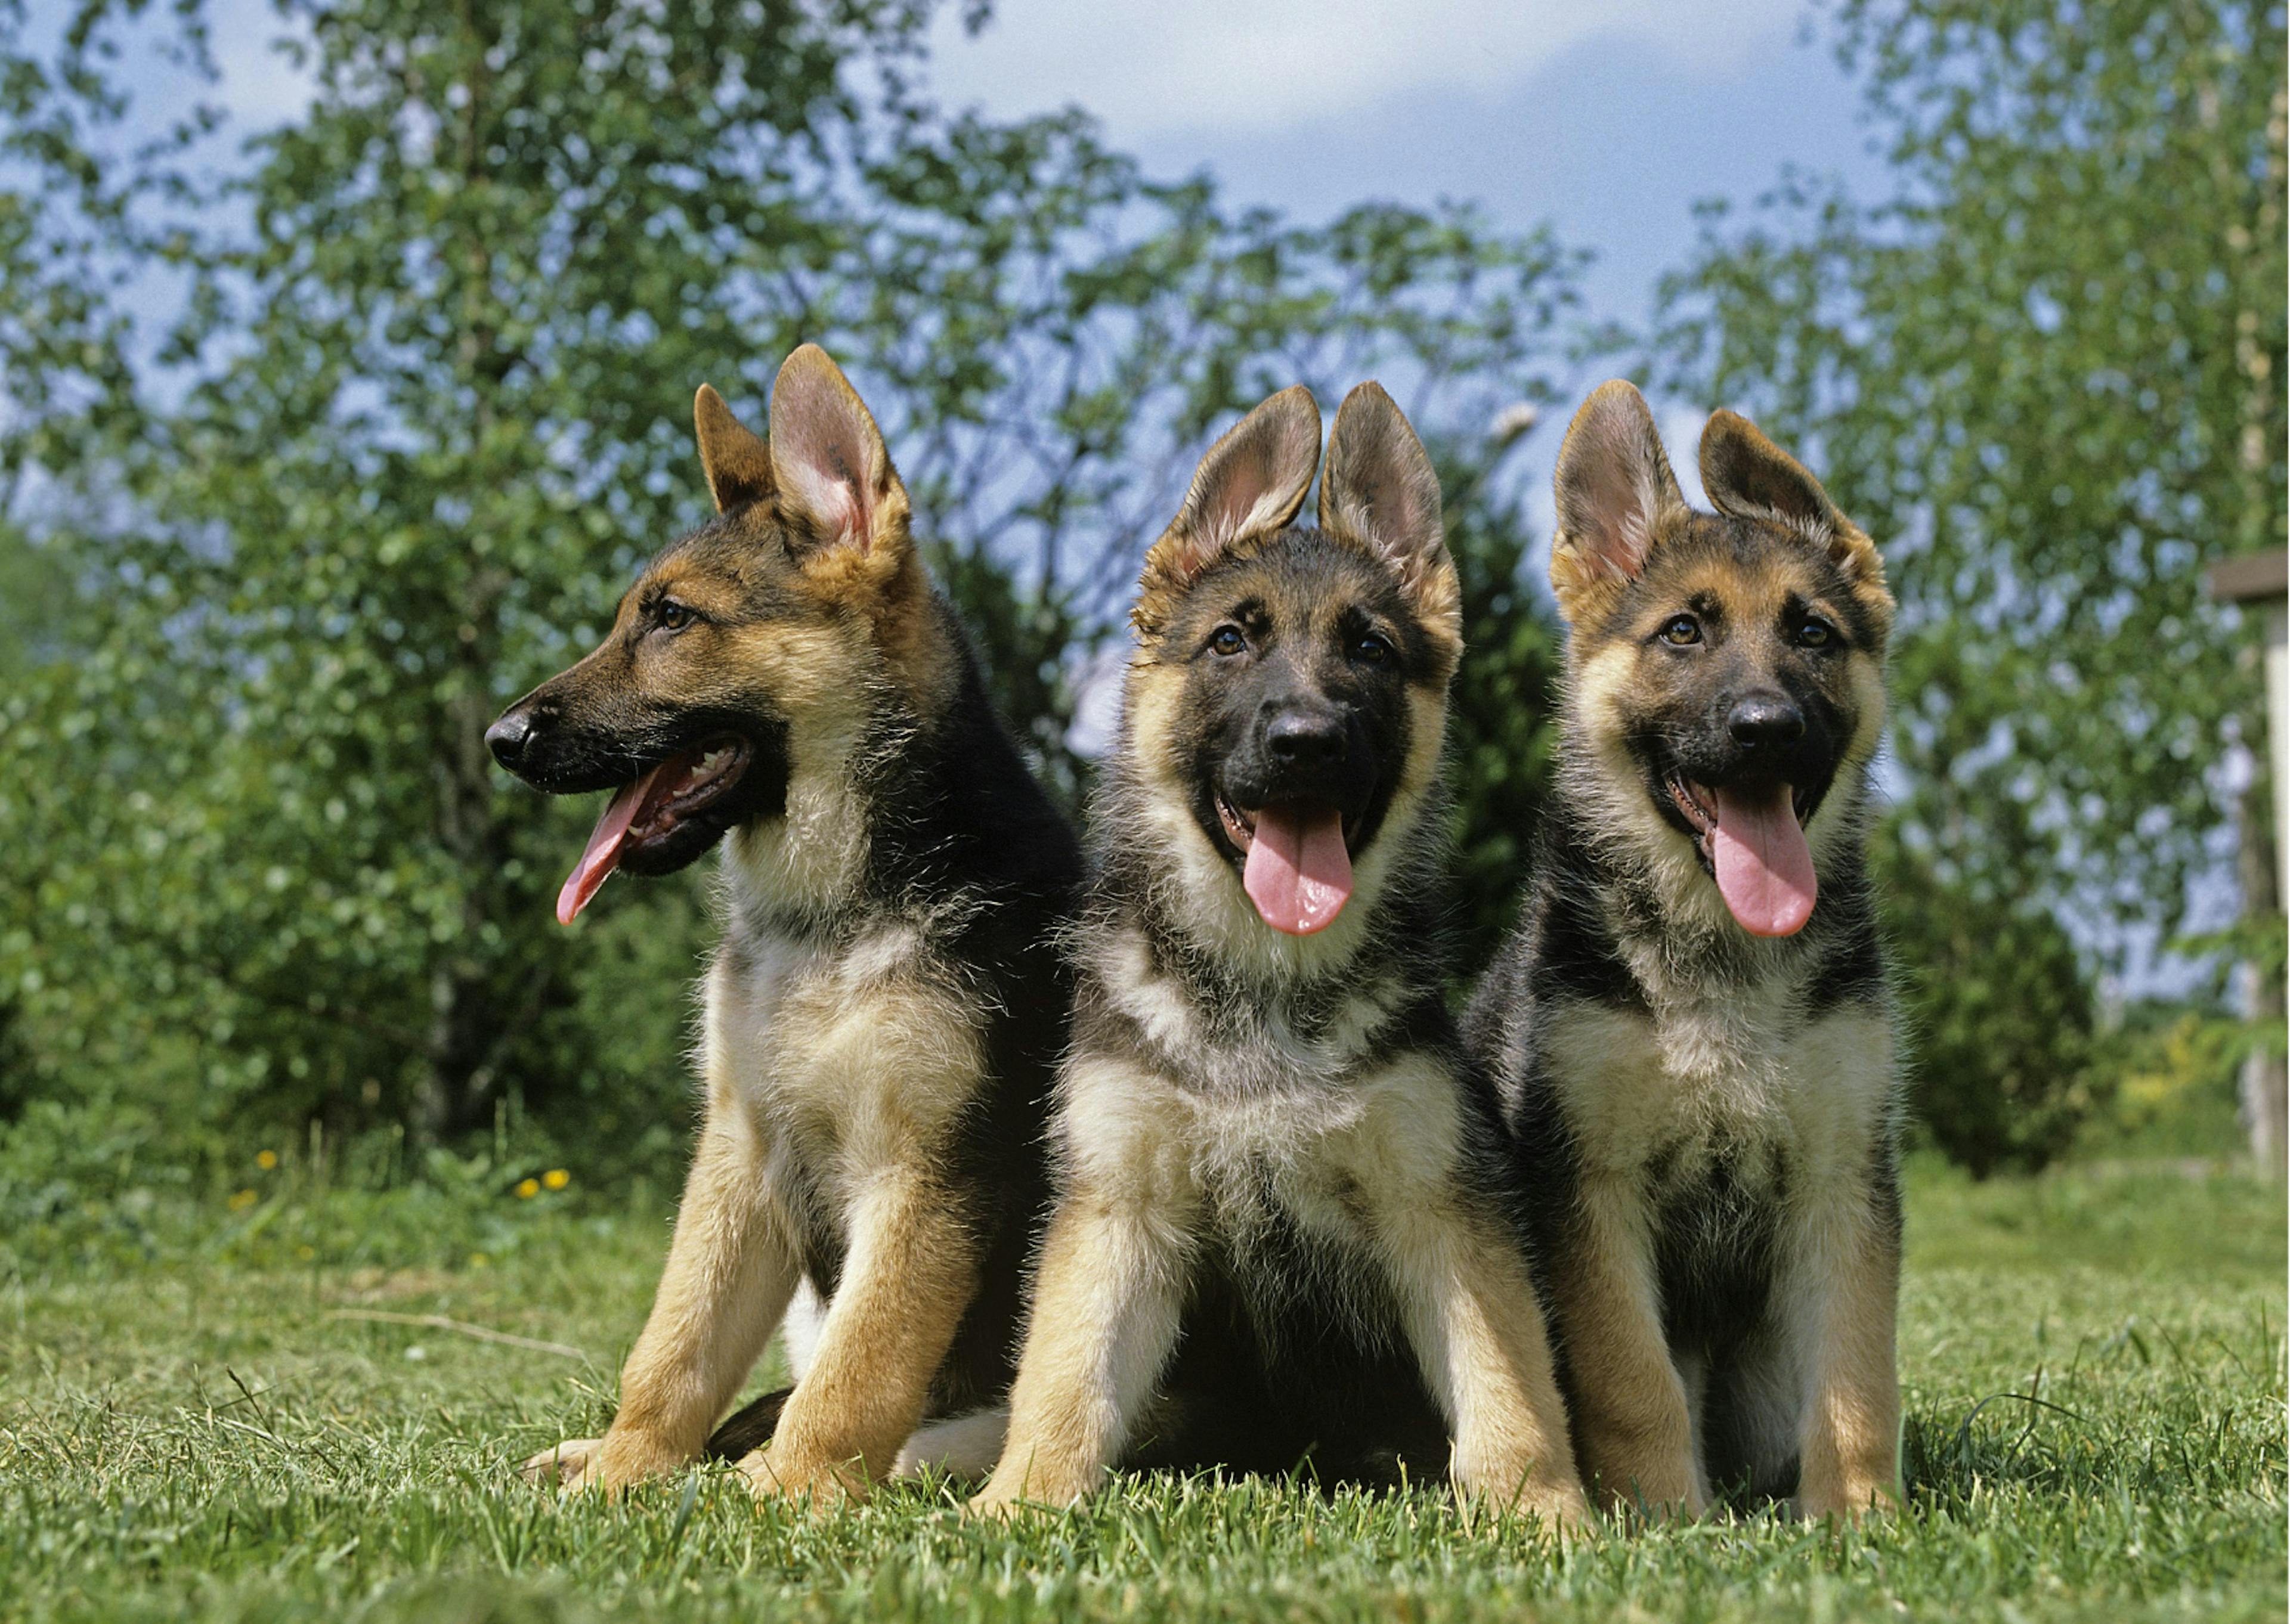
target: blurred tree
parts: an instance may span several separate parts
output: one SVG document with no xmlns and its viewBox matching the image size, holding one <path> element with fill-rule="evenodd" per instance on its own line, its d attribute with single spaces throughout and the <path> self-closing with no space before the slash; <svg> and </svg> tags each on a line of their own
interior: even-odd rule
<svg viewBox="0 0 2290 1624">
<path fill-rule="evenodd" d="M 941 572 L 980 631 L 1003 696 L 1053 781 L 1073 794 L 1086 771 L 1067 745 L 1076 658 L 1117 627 L 1141 548 L 1166 519 L 1211 426 L 1299 377 L 1327 400 L 1378 370 L 1435 433 L 1517 399 L 1545 401 L 1572 261 L 1547 236 L 1501 238 L 1465 211 L 1362 206 L 1320 229 L 1222 209 L 1206 181 L 1151 185 L 1074 116 L 1004 125 L 939 115 L 916 92 L 927 4 L 857 0 L 823 10 L 757 0 L 673 7 L 548 0 L 450 12 L 390 0 L 291 0 L 284 32 L 314 92 L 308 111 L 236 153 L 204 109 L 156 141 L 111 90 L 110 48 L 157 27 L 188 63 L 204 61 L 196 9 L 152 17 L 94 2 L 51 62 L 4 9 L 20 214 L 18 270 L 77 255 L 71 343 L 20 346 L 25 384 L 0 452 L 40 486 L 16 511 L 82 595 L 86 638 L 12 693 L 0 756 L 0 983 L 30 989 L 42 1064 L 196 1095 L 206 1119 L 312 1112 L 454 1134 L 514 1102 L 626 1148 L 683 1087 L 672 1057 L 702 932 L 689 884 L 629 886 L 572 933 L 553 927 L 548 900 L 592 809 L 543 802 L 490 770 L 480 732 L 500 705 L 593 642 L 637 562 L 703 511 L 688 441 L 691 392 L 705 378 L 759 420 L 765 382 L 796 341 L 819 340 L 847 364 L 882 419 Z M 1507 568 L 1493 532 L 1470 554 Z"/>
<path fill-rule="evenodd" d="M 1879 850 L 1875 878 L 1887 902 L 1888 923 L 1907 1020 L 1905 1049 L 1914 1127 L 1979 1180 L 2000 1171 L 2034 1172 L 2069 1150 L 2084 1122 L 2104 1104 L 2110 1076 L 2094 1068 L 2094 1010 L 2090 980 L 2068 934 L 2051 913 L 2039 907 L 1992 899 L 1939 878 L 1907 848 L 1889 842 Z"/>
<path fill-rule="evenodd" d="M 1484 439 L 1446 438 L 1433 444 L 1446 493 L 1447 540 L 1461 577 L 1466 655 L 1449 696 L 1450 782 L 1455 794 L 1461 962 L 1474 973 L 1488 962 L 1515 918 L 1529 853 L 1555 765 L 1557 684 L 1564 658 L 1564 634 L 1547 599 L 1530 588 L 1524 572 L 1530 530 L 1519 495 L 1498 479 L 1507 455 L 1537 420 L 1531 402 L 1508 408 Z"/>
<path fill-rule="evenodd" d="M 2030 907 L 2054 910 L 2109 969 L 2179 930 L 2202 882 L 2218 884 L 2236 822 L 2214 769 L 2230 744 L 2263 736 L 2257 685 L 2240 674 L 2228 613 L 2203 601 L 2200 566 L 2223 555 L 2282 545 L 2285 522 L 2284 17 L 2278 5 L 2147 0 L 1843 0 L 1835 12 L 1841 58 L 1868 78 L 1870 110 L 1901 181 L 1895 198 L 1871 205 L 1794 173 L 1748 225 L 1713 206 L 1696 260 L 1665 284 L 1667 320 L 1656 349 L 1672 386 L 1746 409 L 1816 464 L 1843 507 L 1880 538 L 1903 608 L 1894 666 L 1895 749 L 1906 787 L 1893 833 L 1959 916 L 2023 921 Z M 2017 986 L 2026 932 L 2000 926 L 1962 967 L 1981 986 Z M 2006 1052 L 1971 1046 L 1958 1085 L 2010 1089 Z M 2084 1026 L 2069 1021 L 2048 1068 L 2069 1088 Z M 2262 817 L 2243 820 L 2243 840 L 2270 839 Z"/>
</svg>

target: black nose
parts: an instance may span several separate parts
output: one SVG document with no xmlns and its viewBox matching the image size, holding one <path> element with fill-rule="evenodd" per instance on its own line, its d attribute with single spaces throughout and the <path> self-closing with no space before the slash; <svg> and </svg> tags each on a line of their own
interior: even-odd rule
<svg viewBox="0 0 2290 1624">
<path fill-rule="evenodd" d="M 532 715 L 526 708 L 519 706 L 503 714 L 486 731 L 484 739 L 494 758 L 504 768 L 515 770 L 520 763 L 535 730 Z"/>
<path fill-rule="evenodd" d="M 1798 707 L 1786 698 L 1776 694 L 1754 694 L 1738 700 L 1728 714 L 1727 725 L 1731 736 L 1739 744 L 1748 749 L 1780 749 L 1796 742 L 1805 734 L 1805 717 Z"/>
<path fill-rule="evenodd" d="M 1275 715 L 1268 724 L 1264 743 L 1270 756 L 1285 764 L 1300 767 L 1322 766 L 1337 762 L 1343 756 L 1345 739 L 1341 717 L 1301 710 L 1286 710 Z"/>
</svg>

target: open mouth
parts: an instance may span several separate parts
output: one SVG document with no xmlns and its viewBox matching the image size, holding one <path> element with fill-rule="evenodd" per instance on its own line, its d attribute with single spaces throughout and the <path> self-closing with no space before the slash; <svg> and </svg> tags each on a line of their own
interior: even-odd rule
<svg viewBox="0 0 2290 1624">
<path fill-rule="evenodd" d="M 680 827 L 723 798 L 736 786 L 749 764 L 751 750 L 744 741 L 728 736 L 672 756 L 615 791 L 605 808 L 581 857 L 560 892 L 556 912 L 560 924 L 571 924 L 622 860 L 669 840 Z"/>
<path fill-rule="evenodd" d="M 1787 937 L 1801 930 L 1809 920 L 1817 898 L 1817 880 L 1803 825 L 1812 808 L 1809 796 L 1784 782 L 1709 788 L 1674 773 L 1664 781 L 1669 795 L 1694 834 L 1701 851 L 1736 923 L 1754 936 Z"/>
<path fill-rule="evenodd" d="M 1230 843 L 1244 855 L 1243 885 L 1263 921 L 1287 935 L 1311 935 L 1333 924 L 1354 888 L 1350 852 L 1342 812 L 1332 806 L 1312 803 L 1275 803 L 1251 812 L 1238 808 L 1219 792 L 1213 797 L 1221 823 Z"/>
</svg>

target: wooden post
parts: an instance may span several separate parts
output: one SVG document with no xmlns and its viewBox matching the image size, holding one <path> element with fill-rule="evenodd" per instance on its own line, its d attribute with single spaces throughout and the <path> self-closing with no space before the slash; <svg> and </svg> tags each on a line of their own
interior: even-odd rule
<svg viewBox="0 0 2290 1624">
<path fill-rule="evenodd" d="M 2290 591 L 2290 554 L 2278 549 L 2226 560 L 2211 569 L 2206 582 L 2214 598 L 2239 604 L 2263 626 L 2263 676 L 2269 739 L 2264 772 L 2255 772 L 2238 806 L 2238 871 L 2246 918 L 2278 915 L 2290 891 L 2290 764 L 2285 762 L 2290 744 L 2290 654 L 2285 654 L 2286 591 Z M 2244 1063 L 2240 1084 L 2242 1110 L 2254 1156 L 2262 1168 L 2282 1177 L 2290 1144 L 2290 1082 L 2282 1056 L 2254 1052 Z M 2242 972 L 2250 1019 L 2279 1026 L 2286 1016 L 2285 985 L 2255 964 L 2246 964 Z"/>
</svg>

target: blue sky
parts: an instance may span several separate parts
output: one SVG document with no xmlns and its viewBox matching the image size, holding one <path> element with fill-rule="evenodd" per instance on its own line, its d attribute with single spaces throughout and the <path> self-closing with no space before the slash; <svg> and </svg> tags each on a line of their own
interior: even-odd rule
<svg viewBox="0 0 2290 1624">
<path fill-rule="evenodd" d="M 1654 278 L 1692 244 L 1692 202 L 1711 195 L 1749 199 L 1771 184 L 1784 162 L 1845 173 L 1860 189 L 1876 190 L 1882 170 L 1857 119 L 1859 99 L 1822 40 L 1804 38 L 1812 14 L 1801 0 L 1629 0 L 1594 5 L 1558 0 L 1417 0 L 1401 6 L 1365 0 L 1162 0 L 1152 5 L 1110 6 L 1077 0 L 1001 0 L 993 21 L 973 40 L 949 12 L 937 28 L 937 84 L 944 98 L 1012 116 L 1077 103 L 1101 118 L 1109 137 L 1164 175 L 1210 169 L 1234 196 L 1314 219 L 1364 198 L 1477 200 L 1508 228 L 1552 222 L 1565 241 L 1598 252 L 1588 288 L 1597 315 L 1634 320 L 1645 315 Z"/>
<path fill-rule="evenodd" d="M 1883 166 L 1859 117 L 1860 97 L 1829 51 L 1825 21 L 1806 0 L 997 0 L 990 21 L 974 36 L 962 27 L 960 0 L 943 0 L 933 34 L 933 83 L 941 100 L 1008 117 L 1077 105 L 1099 118 L 1109 140 L 1166 178 L 1207 169 L 1232 198 L 1316 220 L 1365 199 L 1474 201 L 1509 229 L 1550 223 L 1565 244 L 1596 252 L 1583 285 L 1591 318 L 1639 324 L 1650 314 L 1654 281 L 1693 244 L 1693 203 L 1713 196 L 1750 201 L 1789 164 L 1843 174 L 1863 196 L 1883 190 Z M 268 48 L 277 20 L 265 0 L 210 0 L 224 99 L 246 129 L 299 113 L 309 87 Z M 1666 436 L 1690 452 L 1705 403 L 1658 402 Z M 130 62 L 139 90 L 164 107 L 193 92 L 148 60 Z M 1693 457 L 1675 458 L 1691 497 Z M 1530 442 L 1521 455 L 1531 462 L 1551 448 Z"/>
<path fill-rule="evenodd" d="M 1785 164 L 1842 175 L 1864 196 L 1884 190 L 1884 166 L 1860 117 L 1861 94 L 1833 58 L 1819 15 L 1803 0 L 1415 0 L 1401 6 L 1363 0 L 1161 0 L 1154 5 L 1104 5 L 1080 0 L 999 0 L 992 21 L 972 37 L 949 9 L 934 33 L 934 80 L 941 99 L 1008 117 L 1077 104 L 1098 117 L 1110 140 L 1165 177 L 1209 170 L 1231 197 L 1315 220 L 1363 199 L 1476 201 L 1501 227 L 1523 230 L 1548 221 L 1565 243 L 1596 253 L 1583 284 L 1590 317 L 1637 324 L 1651 315 L 1655 281 L 1693 247 L 1694 202 L 1717 196 L 1748 202 L 1773 185 Z M 1529 567 L 1539 573 L 1551 522 L 1547 481 L 1560 423 L 1549 423 L 1520 448 L 1536 542 Z M 1655 401 L 1688 500 L 1700 500 L 1693 450 L 1710 402 Z"/>
</svg>

